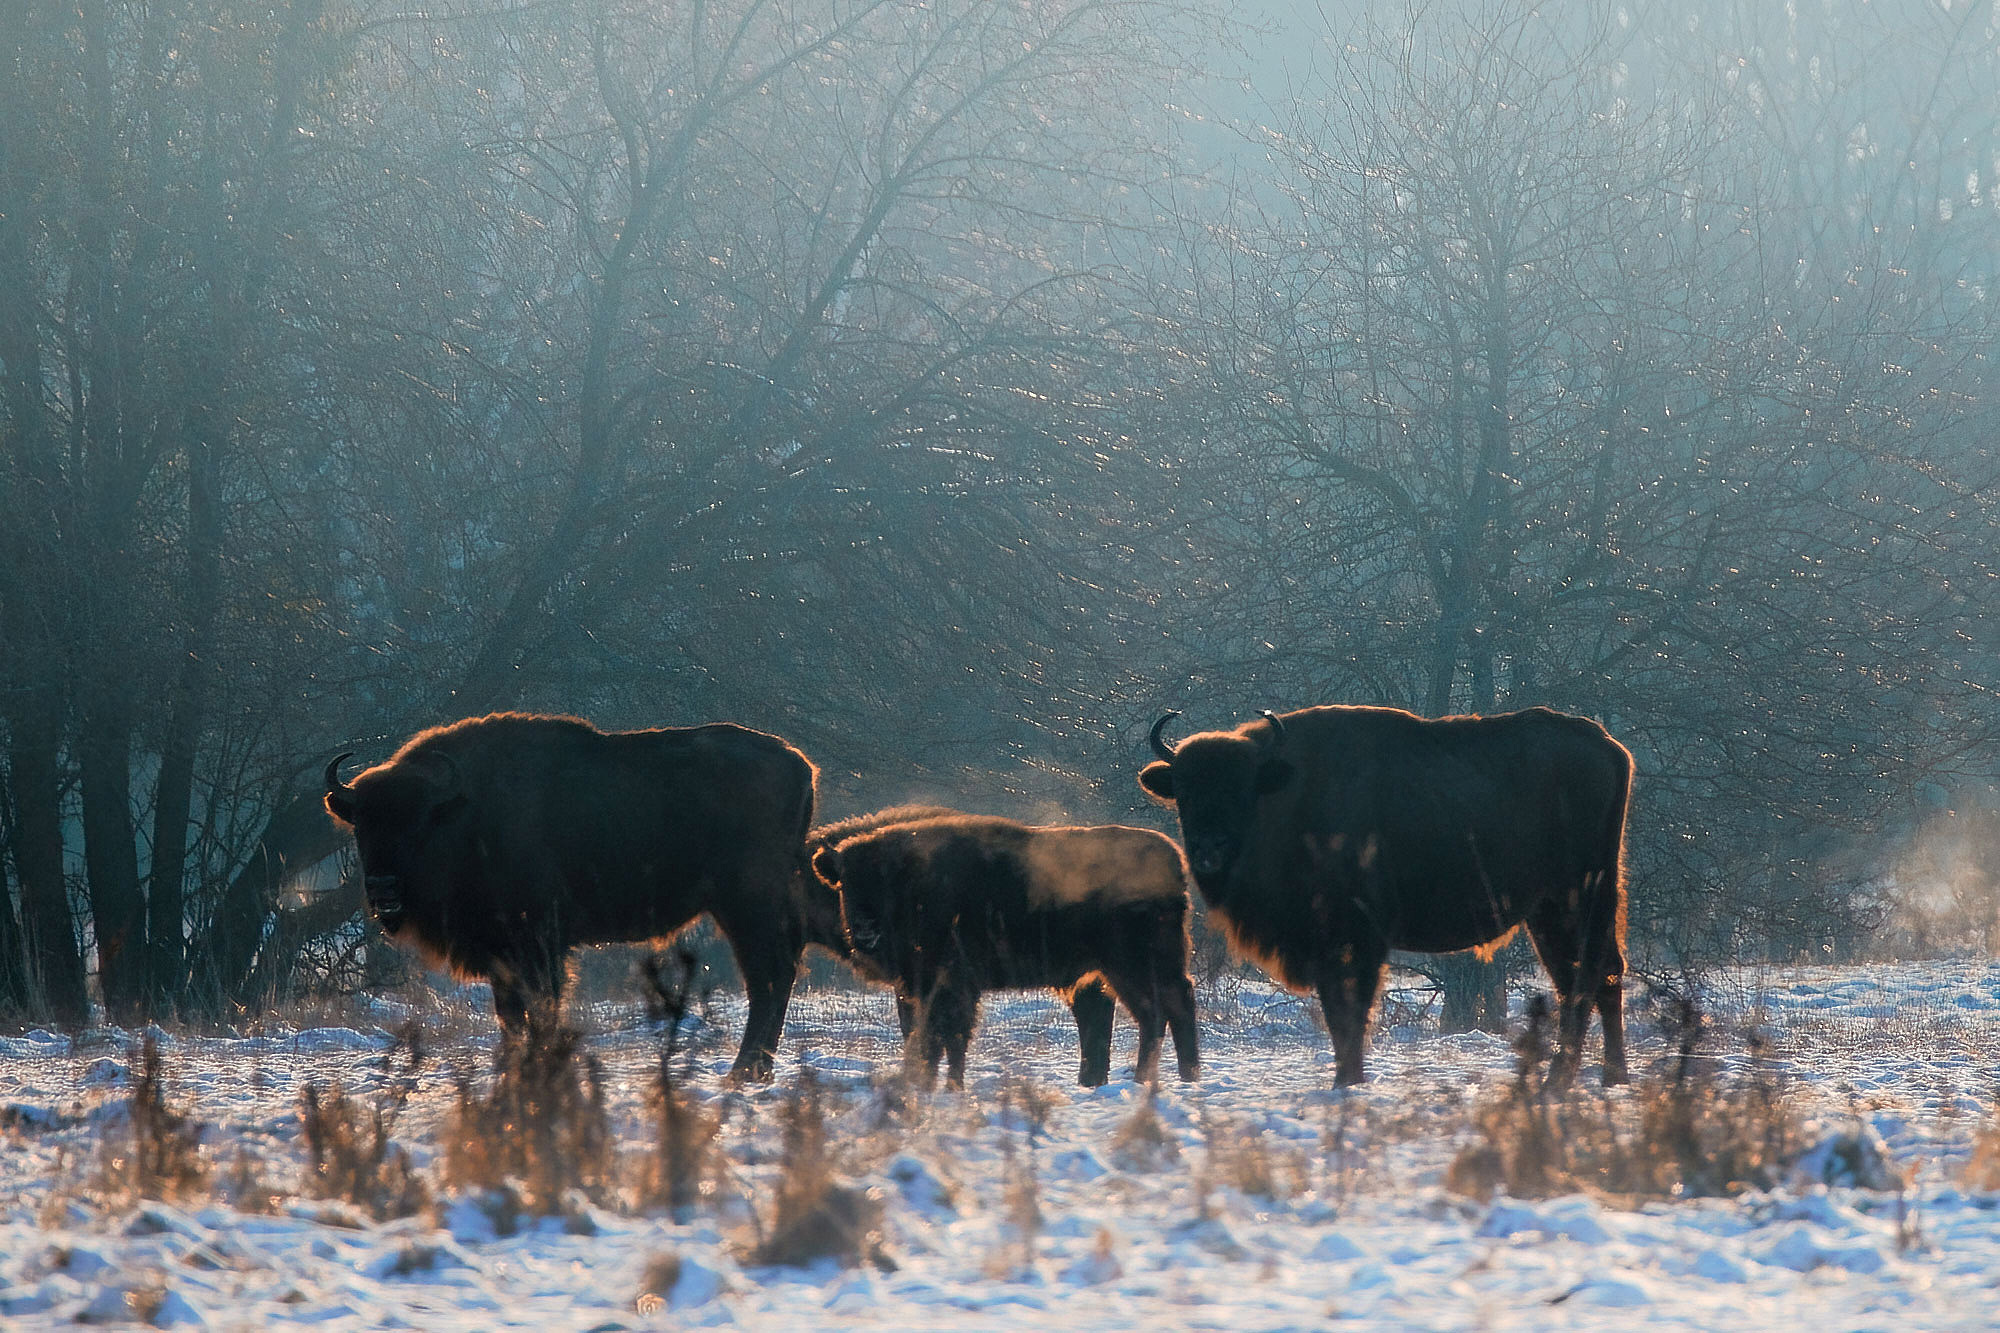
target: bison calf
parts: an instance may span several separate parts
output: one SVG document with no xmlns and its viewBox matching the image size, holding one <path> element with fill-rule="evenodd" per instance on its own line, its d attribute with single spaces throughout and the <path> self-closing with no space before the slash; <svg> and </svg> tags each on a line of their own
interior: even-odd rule
<svg viewBox="0 0 2000 1333">
<path fill-rule="evenodd" d="M 326 769 L 326 809 L 355 833 L 369 910 L 390 939 L 409 943 L 462 976 L 491 980 L 498 1019 L 512 1033 L 525 1028 L 532 1005 L 558 1005 L 572 946 L 665 938 L 706 911 L 731 944 L 748 989 L 749 1015 L 733 1076 L 768 1080 L 805 934 L 807 868 L 804 838 L 813 813 L 816 771 L 804 755 L 778 738 L 729 724 L 609 733 L 573 717 L 497 714 L 422 732 L 387 761 L 343 783 L 337 757 Z"/>
<path fill-rule="evenodd" d="M 1329 706 L 1304 709 L 1166 745 L 1160 735 L 1172 712 L 1155 723 L 1150 740 L 1158 759 L 1138 775 L 1144 789 L 1177 808 L 1196 887 L 1235 945 L 1290 988 L 1318 991 L 1335 1049 L 1338 1082 L 1361 1081 L 1367 1023 L 1390 949 L 1441 952 L 1494 946 L 1524 924 L 1560 998 L 1559 1049 L 1550 1077 L 1559 1084 L 1574 1076 L 1593 1006 L 1602 1020 L 1606 1084 L 1626 1077 L 1621 1008 L 1625 915 L 1621 852 L 1633 762 L 1629 753 L 1594 722 L 1539 707 L 1497 716 L 1426 719 L 1389 707 Z"/>
<path fill-rule="evenodd" d="M 1139 1029 L 1135 1077 L 1155 1078 L 1163 1031 L 1171 1027 L 1182 1079 L 1198 1076 L 1194 991 L 1188 974 L 1187 899 L 1184 861 L 1172 841 L 1155 832 L 1118 826 L 1035 828 L 995 817 L 945 816 L 889 825 L 817 850 L 812 867 L 839 894 L 852 958 L 862 972 L 895 985 L 904 1004 L 914 1005 L 925 1070 L 934 1079 L 940 1055 L 946 1059 L 950 1086 L 962 1088 L 966 1049 L 977 1021 L 980 997 L 986 990 L 1049 987 L 1071 993 L 1083 1048 L 1079 1081 L 1093 1087 L 1107 1079 L 1113 1001 L 1090 983 L 1101 980 L 1132 1015 Z"/>
<path fill-rule="evenodd" d="M 1068 1003 L 1077 1024 L 1082 1048 L 1081 1078 L 1086 1087 L 1101 1084 L 1108 1076 L 1115 1004 L 1099 979 L 1079 983 L 1068 995 Z M 809 854 L 892 825 L 938 819 L 969 818 L 963 812 L 947 807 L 914 804 L 892 807 L 819 826 L 808 833 L 807 842 Z M 808 888 L 805 941 L 825 948 L 874 980 L 887 982 L 891 979 L 868 974 L 857 962 L 842 919 L 840 893 L 830 885 L 816 879 Z M 917 1029 L 916 999 L 893 987 L 899 1028 L 906 1042 Z"/>
</svg>

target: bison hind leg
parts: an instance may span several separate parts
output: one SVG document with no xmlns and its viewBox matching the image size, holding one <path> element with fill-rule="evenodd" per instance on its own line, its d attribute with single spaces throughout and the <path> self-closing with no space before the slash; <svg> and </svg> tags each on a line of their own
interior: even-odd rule
<svg viewBox="0 0 2000 1333">
<path fill-rule="evenodd" d="M 1544 904 L 1529 921 L 1530 936 L 1558 994 L 1558 1050 L 1549 1072 L 1549 1085 L 1561 1089 L 1572 1081 L 1580 1065 L 1593 1007 L 1601 1017 L 1605 1043 L 1603 1073 L 1606 1086 L 1626 1082 L 1627 1074 L 1622 1025 L 1623 950 L 1617 937 L 1615 901 L 1608 910 L 1588 897 L 1579 903 L 1557 900 Z"/>
<path fill-rule="evenodd" d="M 1608 979 L 1599 989 L 1596 998 L 1596 1008 L 1600 1018 L 1604 1043 L 1603 1080 L 1606 1086 L 1622 1085 L 1629 1080 L 1622 1022 L 1622 974 Z"/>
<path fill-rule="evenodd" d="M 1112 1036 L 1115 1018 L 1115 1004 L 1101 980 L 1091 979 L 1076 987 L 1069 997 L 1069 1005 L 1077 1026 L 1081 1050 L 1078 1083 L 1084 1087 L 1099 1087 L 1108 1080 Z"/>
<path fill-rule="evenodd" d="M 1183 1081 L 1196 1081 L 1199 1076 L 1198 1028 L 1193 984 L 1185 974 L 1171 978 L 1162 985 L 1160 998 L 1166 1021 L 1173 1037 L 1177 1059 L 1179 1078 Z"/>
</svg>

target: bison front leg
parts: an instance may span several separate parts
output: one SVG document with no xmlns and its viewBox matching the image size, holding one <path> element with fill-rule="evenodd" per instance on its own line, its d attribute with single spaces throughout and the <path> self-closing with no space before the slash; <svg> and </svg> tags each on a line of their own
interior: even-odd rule
<svg viewBox="0 0 2000 1333">
<path fill-rule="evenodd" d="M 1070 1008 L 1077 1026 L 1081 1049 L 1079 1084 L 1085 1087 L 1099 1087 L 1108 1080 L 1115 1009 L 1115 1004 L 1101 982 L 1093 980 L 1077 988 L 1071 995 Z"/>
<path fill-rule="evenodd" d="M 526 959 L 500 958 L 491 963 L 489 977 L 496 1015 L 505 1041 L 532 1040 L 552 1033 L 560 1023 L 564 985 L 568 978 L 564 958 L 535 956 Z"/>
<path fill-rule="evenodd" d="M 527 1032 L 531 1004 L 528 992 L 510 970 L 504 973 L 499 968 L 490 979 L 496 1016 L 502 1031 L 503 1040 L 511 1041 L 521 1039 Z"/>
<path fill-rule="evenodd" d="M 1358 1084 L 1364 1080 L 1363 1063 L 1368 1023 L 1380 984 L 1386 960 L 1380 952 L 1355 946 L 1342 946 L 1341 954 L 1324 973 L 1316 986 L 1336 1057 L 1336 1085 L 1347 1086 Z"/>
<path fill-rule="evenodd" d="M 1558 1050 L 1549 1070 L 1548 1085 L 1559 1090 L 1570 1085 L 1579 1067 L 1593 1007 L 1600 1014 L 1604 1035 L 1603 1082 L 1608 1086 L 1625 1083 L 1628 1077 L 1622 1026 L 1622 981 L 1625 961 L 1618 937 L 1616 898 L 1586 893 L 1544 904 L 1529 920 L 1530 936 L 1558 994 Z"/>
</svg>

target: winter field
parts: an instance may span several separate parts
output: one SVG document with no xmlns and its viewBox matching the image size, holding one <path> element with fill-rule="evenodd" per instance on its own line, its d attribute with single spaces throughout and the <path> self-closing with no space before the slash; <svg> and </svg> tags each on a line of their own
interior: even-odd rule
<svg viewBox="0 0 2000 1333">
<path fill-rule="evenodd" d="M 124 1322 L 215 1328 L 1020 1327 L 1365 1328 L 1959 1329 L 2000 1326 L 2000 1153 L 1994 1119 L 2000 963 L 1731 973 L 1710 998 L 1710 1037 L 1678 1086 L 1753 1123 L 1739 1138 L 1784 1145 L 1761 1158 L 1764 1184 L 1686 1198 L 1580 1165 L 1595 1127 L 1628 1127 L 1588 1149 L 1597 1164 L 1644 1154 L 1644 1115 L 1672 1102 L 1673 1032 L 1657 1007 L 1633 1004 L 1634 1088 L 1599 1097 L 1593 1058 L 1532 1199 L 1507 1194 L 1539 1168 L 1513 1160 L 1538 1104 L 1504 1115 L 1518 1056 L 1499 1036 L 1442 1037 L 1411 991 L 1391 995 L 1378 1022 L 1366 1087 L 1336 1094 L 1329 1043 L 1305 1003 L 1250 981 L 1204 990 L 1202 1082 L 1077 1090 L 1070 1015 L 1040 996 L 989 1003 L 964 1094 L 899 1092 L 893 1018 L 885 996 L 819 988 L 795 1001 L 774 1086 L 737 1093 L 721 1085 L 741 1016 L 726 995 L 695 1035 L 685 1123 L 720 1128 L 691 1136 L 693 1202 L 676 1211 L 642 1198 L 661 1140 L 655 1083 L 664 1028 L 634 1008 L 594 1007 L 583 1046 L 600 1060 L 611 1165 L 534 1216 L 520 1188 L 467 1183 L 446 1146 L 492 1075 L 493 1026 L 469 996 L 413 1014 L 404 1002 L 376 1001 L 320 1022 L 230 1038 L 158 1033 L 161 1103 L 188 1118 L 181 1161 L 154 1164 L 153 1201 L 135 1197 L 134 1122 L 145 1070 L 132 1035 L 0 1037 L 0 1322 L 13 1329 Z M 390 1107 L 389 1137 L 415 1164 L 415 1214 L 315 1195 L 302 1093 L 339 1082 L 354 1108 Z M 853 1226 L 849 1257 L 777 1263 L 781 1185 L 813 1179 Z M 414 1015 L 424 1027 L 419 1065 L 391 1035 Z M 800 1064 L 815 1072 L 817 1116 L 799 1087 Z M 1130 1026 L 1121 1013 L 1117 1062 L 1129 1063 Z"/>
</svg>

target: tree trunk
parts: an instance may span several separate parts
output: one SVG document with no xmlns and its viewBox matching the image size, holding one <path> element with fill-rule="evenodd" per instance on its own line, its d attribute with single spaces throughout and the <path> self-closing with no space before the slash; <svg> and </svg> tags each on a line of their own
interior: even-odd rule
<svg viewBox="0 0 2000 1333">
<path fill-rule="evenodd" d="M 80 1026 L 90 1019 L 85 967 L 78 942 L 64 874 L 59 756 L 59 710 L 44 712 L 37 706 L 46 700 L 34 699 L 9 720 L 9 763 L 15 818 L 13 854 L 20 895 L 20 911 L 31 996 L 37 990 L 52 1022 Z"/>
<path fill-rule="evenodd" d="M 13 841 L 13 805 L 7 771 L 0 767 L 0 1011 L 25 1012 L 31 999 L 27 984 L 26 955 L 8 863 L 7 851 Z"/>
<path fill-rule="evenodd" d="M 36 201 L 26 188 L 35 175 L 28 163 L 35 119 L 14 96 L 29 84 L 25 24 L 11 33 L 16 44 L 0 69 L 0 122 L 10 127 L 0 138 L 0 290 L 11 294 L 0 302 L 0 362 L 5 365 L 4 416 L 0 423 L 0 653 L 4 653 L 7 742 L 13 816 L 12 850 L 29 1005 L 59 1024 L 82 1025 L 90 1018 L 85 969 L 65 881 L 61 749 L 69 702 L 67 639 L 72 613 L 67 585 L 73 572 L 61 538 L 60 516 L 65 490 L 47 410 L 40 328 L 30 294 L 37 289 L 31 265 Z"/>
<path fill-rule="evenodd" d="M 199 404 L 189 410 L 185 432 L 189 473 L 186 588 L 187 626 L 181 661 L 170 690 L 155 800 L 153 850 L 147 896 L 148 1004 L 157 1013 L 170 1013 L 184 1001 L 186 987 L 185 882 L 195 765 L 212 672 L 209 653 L 220 602 L 223 534 L 219 496 L 218 446 L 204 435 L 213 416 Z"/>
</svg>

